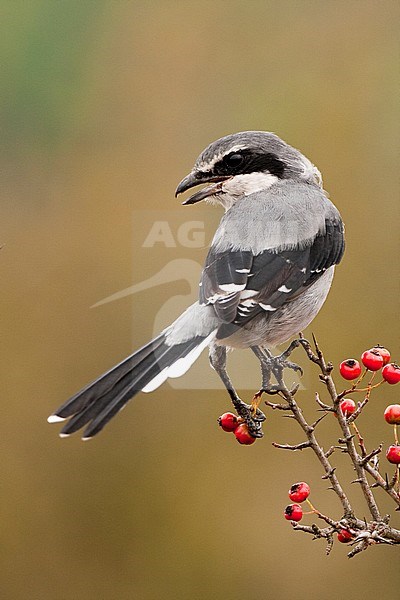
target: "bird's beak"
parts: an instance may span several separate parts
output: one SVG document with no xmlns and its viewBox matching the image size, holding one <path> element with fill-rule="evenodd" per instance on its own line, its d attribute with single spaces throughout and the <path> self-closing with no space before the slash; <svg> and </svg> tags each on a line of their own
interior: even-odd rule
<svg viewBox="0 0 400 600">
<path fill-rule="evenodd" d="M 213 185 L 207 186 L 192 195 L 182 203 L 183 205 L 194 204 L 210 196 L 220 193 L 222 190 L 222 182 L 230 178 L 227 176 L 211 176 L 207 174 L 196 171 L 192 171 L 179 183 L 176 189 L 175 196 L 176 197 L 180 194 L 198 185 L 206 183 L 213 183 Z"/>
</svg>

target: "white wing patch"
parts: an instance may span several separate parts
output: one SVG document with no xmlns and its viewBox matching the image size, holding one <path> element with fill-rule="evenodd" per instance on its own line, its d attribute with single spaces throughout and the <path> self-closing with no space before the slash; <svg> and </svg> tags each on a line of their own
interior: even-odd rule
<svg viewBox="0 0 400 600">
<path fill-rule="evenodd" d="M 219 287 L 222 291 L 230 293 L 241 291 L 245 289 L 246 285 L 246 283 L 242 284 L 225 284 L 219 285 Z"/>
<path fill-rule="evenodd" d="M 259 292 L 256 290 L 246 289 L 242 291 L 240 296 L 242 300 L 250 298 L 258 294 Z"/>
<path fill-rule="evenodd" d="M 232 293 L 228 295 L 223 297 L 219 296 L 218 296 L 217 300 L 218 299 L 220 303 L 225 303 L 230 301 L 235 295 L 235 293 Z"/>
<path fill-rule="evenodd" d="M 269 311 L 276 311 L 277 309 L 268 304 L 259 303 L 259 306 L 263 308 L 264 310 Z"/>
</svg>

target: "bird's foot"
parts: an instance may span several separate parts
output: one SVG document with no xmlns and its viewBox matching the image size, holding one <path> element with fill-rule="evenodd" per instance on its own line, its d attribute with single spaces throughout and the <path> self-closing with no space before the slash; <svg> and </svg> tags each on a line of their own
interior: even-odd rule
<svg viewBox="0 0 400 600">
<path fill-rule="evenodd" d="M 237 412 L 239 416 L 246 424 L 251 435 L 256 438 L 260 438 L 263 437 L 262 424 L 266 419 L 265 414 L 259 409 L 257 404 L 253 402 L 249 405 L 240 400 L 240 403 L 235 406 Z M 261 403 L 259 399 L 258 404 Z"/>
<path fill-rule="evenodd" d="M 303 370 L 298 364 L 288 360 L 284 357 L 285 353 L 281 355 L 273 358 L 273 370 L 276 369 L 281 370 L 285 369 L 289 369 L 299 373 L 302 377 L 303 373 Z"/>
<path fill-rule="evenodd" d="M 283 386 L 282 386 L 278 384 L 270 384 L 270 385 L 263 387 L 257 392 L 257 396 L 260 395 L 260 398 L 263 393 L 270 395 L 274 395 L 278 394 L 284 390 Z"/>
<path fill-rule="evenodd" d="M 263 376 L 262 387 L 255 397 L 259 397 L 259 393 L 276 394 L 283 390 L 283 373 L 284 369 L 289 369 L 299 373 L 301 377 L 303 374 L 303 369 L 297 364 L 288 360 L 285 353 L 278 356 L 267 356 L 262 358 L 262 370 Z M 273 375 L 277 382 L 277 384 L 271 384 L 271 375 Z"/>
<path fill-rule="evenodd" d="M 297 364 L 289 360 L 288 359 L 294 350 L 303 344 L 304 340 L 301 338 L 293 341 L 286 350 L 279 355 L 271 358 L 272 364 L 272 368 L 276 369 L 281 371 L 286 368 L 297 372 L 301 375 L 303 375 L 303 369 Z"/>
<path fill-rule="evenodd" d="M 295 339 L 284 352 L 277 356 L 274 356 L 264 349 L 265 354 L 262 359 L 261 359 L 268 379 L 270 374 L 273 373 L 277 377 L 278 381 L 281 377 L 284 369 L 289 369 L 299 373 L 301 375 L 303 375 L 303 369 L 297 364 L 289 360 L 288 360 L 293 351 L 306 341 L 303 338 Z M 264 388 L 273 391 L 280 391 L 275 389 L 276 386 L 265 385 Z"/>
</svg>

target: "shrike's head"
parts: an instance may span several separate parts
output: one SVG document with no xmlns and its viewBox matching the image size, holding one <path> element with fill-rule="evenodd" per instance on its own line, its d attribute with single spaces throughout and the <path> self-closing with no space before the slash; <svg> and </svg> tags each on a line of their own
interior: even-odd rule
<svg viewBox="0 0 400 600">
<path fill-rule="evenodd" d="M 176 195 L 196 186 L 207 183 L 211 184 L 191 196 L 183 204 L 192 204 L 204 199 L 210 199 L 219 202 L 228 209 L 239 197 L 267 189 L 280 180 L 291 179 L 321 186 L 322 182 L 320 172 L 308 159 L 297 150 L 287 144 L 273 133 L 257 131 L 247 131 L 226 136 L 217 140 L 209 145 L 200 155 L 196 161 L 193 169 L 179 184 L 176 191 Z"/>
</svg>

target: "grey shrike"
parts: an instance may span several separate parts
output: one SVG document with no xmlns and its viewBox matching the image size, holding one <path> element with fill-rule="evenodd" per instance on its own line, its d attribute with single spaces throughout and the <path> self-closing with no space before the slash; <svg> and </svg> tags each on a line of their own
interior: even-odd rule
<svg viewBox="0 0 400 600">
<path fill-rule="evenodd" d="M 68 420 L 59 435 L 67 436 L 84 427 L 83 439 L 89 439 L 98 433 L 139 391 L 148 392 L 155 390 L 169 377 L 179 377 L 187 371 L 205 348 L 209 347 L 211 364 L 222 380 L 238 413 L 245 421 L 254 437 L 262 437 L 261 423 L 265 418 L 256 404 L 247 405 L 239 397 L 226 371 L 226 348 L 251 348 L 261 362 L 264 388 L 269 386 L 268 369 L 273 358 L 267 348 L 278 345 L 298 333 L 314 319 L 325 300 L 331 285 L 335 266 L 341 260 L 344 249 L 344 229 L 340 214 L 324 192 L 320 172 L 305 156 L 272 133 L 257 131 L 247 131 L 226 136 L 212 143 L 200 154 L 192 170 L 178 185 L 176 195 L 202 184 L 207 184 L 182 204 L 193 204 L 204 199 L 223 206 L 225 210 L 210 247 L 200 281 L 199 299 L 158 336 L 70 398 L 49 417 L 49 422 Z M 276 358 L 281 367 L 300 368 L 287 360 L 288 352 Z"/>
</svg>

